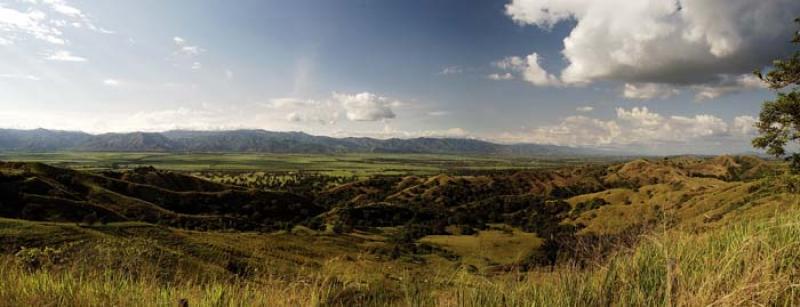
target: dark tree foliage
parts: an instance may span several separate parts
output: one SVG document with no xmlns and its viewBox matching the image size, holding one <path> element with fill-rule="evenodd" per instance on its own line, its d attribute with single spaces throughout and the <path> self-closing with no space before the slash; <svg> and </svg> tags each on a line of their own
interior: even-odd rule
<svg viewBox="0 0 800 307">
<path fill-rule="evenodd" d="M 587 201 L 576 204 L 570 213 L 570 218 L 575 218 L 579 217 L 581 213 L 592 210 L 596 209 L 609 204 L 605 199 L 599 198 L 594 198 L 591 200 Z"/>
<path fill-rule="evenodd" d="M 767 149 L 769 154 L 781 157 L 786 155 L 786 145 L 791 142 L 797 142 L 800 138 L 800 80 L 800 49 L 785 59 L 780 59 L 773 62 L 773 69 L 763 76 L 760 72 L 755 73 L 773 89 L 784 91 L 778 92 L 776 100 L 764 102 L 757 126 L 760 135 L 752 141 L 755 148 Z M 793 172 L 800 172 L 800 154 L 794 152 L 789 159 Z M 800 45 L 800 30 L 794 34 L 793 43 Z M 794 21 L 800 25 L 800 17 Z"/>
</svg>

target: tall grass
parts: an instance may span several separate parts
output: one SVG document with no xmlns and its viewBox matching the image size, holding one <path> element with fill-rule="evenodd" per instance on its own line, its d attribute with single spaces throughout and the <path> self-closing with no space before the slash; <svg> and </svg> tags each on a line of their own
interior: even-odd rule
<svg viewBox="0 0 800 307">
<path fill-rule="evenodd" d="M 601 265 L 585 270 L 567 266 L 548 272 L 531 273 L 524 282 L 506 280 L 500 281 L 470 277 L 473 283 L 465 287 L 463 283 L 455 288 L 458 300 L 456 305 L 471 306 L 589 306 L 606 305 L 639 306 L 715 306 L 762 305 L 795 306 L 800 304 L 800 214 L 795 211 L 769 220 L 741 222 L 702 234 L 673 231 L 647 236 L 635 249 L 620 252 Z"/>
<path fill-rule="evenodd" d="M 396 300 L 386 289 L 371 290 L 367 288 L 352 287 L 330 277 L 317 276 L 306 282 L 287 282 L 276 280 L 242 281 L 231 280 L 203 282 L 188 281 L 184 282 L 164 283 L 156 278 L 141 277 L 135 279 L 122 276 L 113 271 L 95 272 L 41 270 L 30 272 L 5 262 L 0 270 L 0 306 L 173 306 L 182 300 L 186 300 L 190 306 L 309 306 L 338 305 L 345 306 L 365 304 L 378 305 Z"/>
<path fill-rule="evenodd" d="M 109 268 L 97 270 L 84 266 L 55 269 L 29 270 L 19 266 L 16 259 L 5 258 L 0 264 L 0 305 L 65 306 L 174 306 L 183 298 L 192 306 L 441 306 L 710 306 L 759 305 L 796 306 L 800 301 L 800 211 L 792 211 L 767 219 L 740 222 L 698 234 L 676 230 L 670 230 L 645 236 L 636 247 L 621 251 L 600 263 L 584 269 L 567 265 L 524 273 L 511 273 L 492 277 L 460 272 L 453 274 L 434 272 L 426 276 L 405 276 L 399 281 L 382 281 L 368 284 L 344 281 L 335 275 L 311 274 L 301 280 L 288 281 L 261 277 L 204 281 L 184 280 L 165 281 L 157 276 L 158 267 L 142 268 L 144 272 L 134 278 Z"/>
</svg>

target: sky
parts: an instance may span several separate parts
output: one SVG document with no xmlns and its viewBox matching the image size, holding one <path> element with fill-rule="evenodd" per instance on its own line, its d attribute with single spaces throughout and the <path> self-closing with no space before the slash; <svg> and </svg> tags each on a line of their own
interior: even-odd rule
<svg viewBox="0 0 800 307">
<path fill-rule="evenodd" d="M 800 1 L 792 0 L 602 0 L 251 0 L 229 1 L 183 0 L 90 1 L 68 0 L 0 0 L 0 128 L 78 130 L 93 133 L 142 131 L 260 129 L 279 131 L 301 131 L 316 135 L 390 137 L 457 137 L 482 139 L 502 143 L 536 143 L 611 149 L 652 154 L 701 153 L 734 153 L 750 151 L 760 105 L 775 96 L 752 72 L 767 69 L 771 62 L 797 49 L 789 43 L 797 26 L 791 21 L 800 14 Z"/>
</svg>

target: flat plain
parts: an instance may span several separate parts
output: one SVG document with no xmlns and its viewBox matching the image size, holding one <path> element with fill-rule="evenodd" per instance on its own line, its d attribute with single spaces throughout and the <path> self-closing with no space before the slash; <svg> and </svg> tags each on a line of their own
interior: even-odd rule
<svg viewBox="0 0 800 307">
<path fill-rule="evenodd" d="M 115 169 L 129 169 L 145 166 L 151 166 L 161 169 L 179 171 L 250 171 L 273 172 L 310 172 L 341 176 L 353 175 L 357 176 L 413 174 L 428 175 L 450 170 L 492 170 L 542 168 L 621 160 L 625 157 L 531 157 L 425 154 L 352 153 L 346 154 L 274 154 L 252 153 L 138 153 L 103 152 L 62 152 L 58 153 L 0 153 L 0 161 L 17 161 L 40 162 L 63 167 L 92 170 Z"/>
</svg>

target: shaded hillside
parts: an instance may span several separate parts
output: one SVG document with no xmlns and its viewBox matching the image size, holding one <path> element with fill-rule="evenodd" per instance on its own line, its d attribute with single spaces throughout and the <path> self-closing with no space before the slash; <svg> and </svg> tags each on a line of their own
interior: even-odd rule
<svg viewBox="0 0 800 307">
<path fill-rule="evenodd" d="M 382 255 L 415 254 L 422 248 L 418 240 L 433 235 L 444 236 L 467 235 L 490 230 L 499 224 L 531 234 L 541 247 L 530 251 L 517 262 L 506 264 L 525 270 L 562 261 L 584 261 L 609 252 L 616 239 L 633 237 L 657 226 L 677 226 L 704 229 L 744 216 L 764 216 L 790 201 L 788 193 L 796 187 L 776 183 L 764 175 L 774 172 L 775 167 L 757 158 L 724 156 L 705 159 L 690 157 L 633 161 L 604 165 L 589 165 L 540 170 L 488 171 L 472 175 L 400 176 L 379 176 L 345 183 L 311 184 L 298 196 L 292 186 L 258 186 L 259 180 L 249 187 L 227 185 L 189 176 L 147 168 L 116 172 L 92 172 L 63 169 L 36 163 L 1 163 L 0 171 L 0 217 L 41 221 L 67 221 L 84 225 L 125 221 L 137 221 L 189 229 L 268 231 L 304 226 L 311 231 L 338 233 L 373 232 L 382 227 L 397 227 L 386 237 L 388 248 L 376 252 Z"/>
<path fill-rule="evenodd" d="M 637 160 L 605 166 L 592 165 L 545 170 L 504 172 L 473 176 L 379 177 L 344 184 L 319 192 L 318 203 L 327 207 L 351 208 L 343 219 L 357 226 L 366 224 L 352 219 L 353 208 L 393 208 L 382 215 L 372 214 L 370 220 L 376 225 L 402 225 L 411 220 L 421 223 L 453 225 L 468 225 L 479 228 L 485 227 L 485 223 L 505 223 L 535 232 L 541 231 L 541 226 L 554 227 L 559 224 L 575 225 L 581 228 L 588 226 L 585 233 L 605 233 L 605 231 L 593 231 L 593 225 L 619 225 L 617 232 L 638 225 L 644 225 L 661 218 L 653 215 L 673 207 L 679 208 L 684 204 L 699 203 L 683 219 L 688 221 L 704 214 L 714 214 L 710 210 L 731 205 L 722 200 L 710 202 L 706 195 L 735 188 L 737 193 L 731 194 L 729 200 L 751 193 L 752 182 L 770 172 L 771 167 L 764 161 L 753 157 L 724 156 L 711 159 L 681 157 L 653 160 Z M 407 218 L 406 207 L 418 214 Z M 614 218 L 611 214 L 619 214 L 625 218 Z M 543 223 L 543 214 L 547 220 L 556 219 Z M 336 219 L 328 214 L 328 220 Z"/>
<path fill-rule="evenodd" d="M 447 226 L 456 225 L 483 228 L 489 223 L 504 223 L 539 233 L 542 225 L 551 229 L 563 221 L 577 225 L 587 225 L 610 209 L 600 208 L 607 204 L 631 207 L 625 211 L 643 212 L 661 203 L 660 208 L 667 208 L 667 202 L 686 203 L 695 197 L 734 184 L 729 182 L 759 178 L 771 168 L 765 162 L 754 157 L 723 157 L 711 159 L 680 157 L 661 160 L 640 160 L 608 165 L 591 165 L 544 170 L 520 170 L 461 176 L 443 174 L 429 177 L 405 176 L 381 176 L 333 185 L 308 183 L 301 195 L 273 190 L 300 191 L 292 187 L 254 186 L 248 188 L 217 183 L 190 176 L 148 168 L 140 168 L 128 171 L 85 172 L 58 168 L 36 163 L 0 163 L 0 190 L 3 194 L 0 216 L 25 219 L 81 222 L 85 219 L 101 221 L 139 221 L 191 228 L 273 229 L 301 223 L 317 229 L 336 224 L 362 228 L 414 224 Z M 596 199 L 604 201 L 601 205 L 581 204 Z M 631 222 L 648 221 L 644 216 Z M 543 214 L 549 222 L 542 224 Z"/>
<path fill-rule="evenodd" d="M 147 152 L 168 152 L 182 149 L 178 144 L 161 134 L 155 133 L 148 133 L 137 132 L 133 133 L 112 133 L 93 136 L 86 141 L 78 144 L 71 148 L 65 148 L 83 151 L 115 151 L 134 152 L 138 151 Z"/>
<path fill-rule="evenodd" d="M 92 135 L 80 132 L 68 132 L 39 129 L 35 130 L 22 130 L 0 129 L 0 151 L 35 152 L 72 151 L 111 152 L 226 152 L 249 153 L 426 153 L 451 154 L 512 155 L 534 156 L 539 155 L 609 155 L 614 153 L 592 150 L 550 145 L 527 144 L 505 145 L 471 139 L 441 138 L 387 139 L 359 138 L 336 138 L 310 135 L 300 132 L 276 132 L 259 130 L 209 131 L 185 131 L 179 130 L 160 133 L 145 133 L 141 132 Z"/>
<path fill-rule="evenodd" d="M 26 130 L 0 129 L 0 150 L 9 151 L 34 152 L 46 152 L 63 150 L 69 148 L 74 148 L 80 144 L 88 142 L 92 137 L 92 135 L 80 132 L 74 132 L 47 130 L 44 129 Z"/>
<path fill-rule="evenodd" d="M 191 177 L 158 171 L 154 169 L 139 169 L 127 172 L 98 174 L 58 168 L 36 163 L 0 163 L 0 216 L 32 220 L 83 222 L 141 221 L 187 228 L 214 229 L 267 230 L 298 223 L 322 212 L 322 208 L 314 205 L 307 199 L 289 193 L 258 191 L 221 185 Z"/>
<path fill-rule="evenodd" d="M 172 131 L 164 132 L 163 135 L 173 141 L 182 151 L 195 152 L 256 152 L 279 153 L 322 153 L 343 152 L 348 150 L 334 138 L 317 137 L 297 132 L 274 132 L 259 130 L 237 130 L 235 131 Z"/>
<path fill-rule="evenodd" d="M 642 159 L 608 165 L 590 165 L 541 170 L 521 170 L 502 172 L 487 172 L 483 175 L 465 176 L 457 176 L 444 174 L 428 177 L 409 176 L 405 177 L 378 177 L 341 185 L 322 192 L 325 199 L 358 204 L 373 202 L 384 202 L 410 204 L 416 203 L 448 207 L 460 205 L 482 199 L 506 195 L 529 195 L 555 199 L 568 197 L 616 188 L 633 188 L 654 184 L 664 184 L 679 183 L 695 177 L 712 178 L 729 181 L 755 179 L 763 176 L 771 170 L 765 161 L 750 156 L 721 156 L 711 159 L 690 158 L 680 157 L 665 159 L 646 160 Z"/>
</svg>

